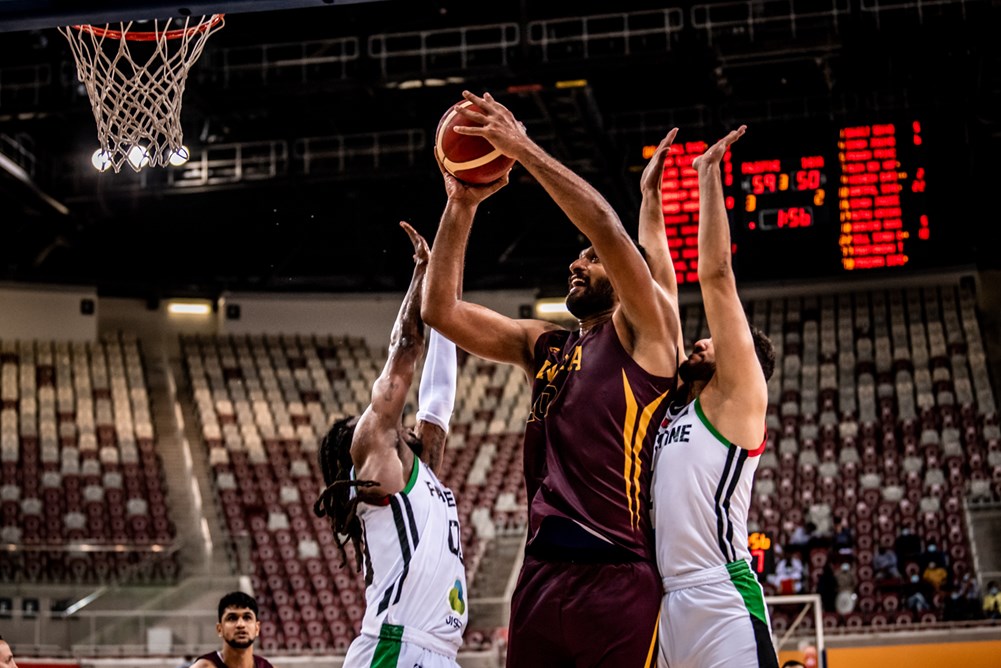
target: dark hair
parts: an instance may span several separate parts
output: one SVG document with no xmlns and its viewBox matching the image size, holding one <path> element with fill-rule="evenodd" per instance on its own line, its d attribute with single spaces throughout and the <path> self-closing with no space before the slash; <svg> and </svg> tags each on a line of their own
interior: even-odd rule
<svg viewBox="0 0 1001 668">
<path fill-rule="evenodd" d="M 761 330 L 753 325 L 749 325 L 754 343 L 755 351 L 766 381 L 770 379 L 774 373 L 776 357 L 773 344 L 767 335 Z"/>
<path fill-rule="evenodd" d="M 637 240 L 633 239 L 630 236 L 630 239 L 639 252 L 643 259 L 649 267 L 649 262 L 650 262 L 648 253 L 645 247 Z"/>
<path fill-rule="evenodd" d="M 782 668 L 804 668 L 804 664 L 797 660 L 788 660 L 782 664 Z"/>
<path fill-rule="evenodd" d="M 257 603 L 254 597 L 241 591 L 234 591 L 223 596 L 220 600 L 218 606 L 218 618 L 221 623 L 224 613 L 228 608 L 249 609 L 254 613 L 255 617 L 259 617 L 259 612 Z"/>
<path fill-rule="evenodd" d="M 357 419 L 354 415 L 336 421 L 321 442 L 318 457 L 326 488 L 321 492 L 314 504 L 314 513 L 319 517 L 326 517 L 330 519 L 336 542 L 342 553 L 343 563 L 347 563 L 347 555 L 344 546 L 349 539 L 355 547 L 356 570 L 361 571 L 363 566 L 363 554 L 366 561 L 370 562 L 363 536 L 361 523 L 356 514 L 358 497 L 351 499 L 350 487 L 370 487 L 379 484 L 373 481 L 351 480 L 353 462 L 350 451 Z M 371 568 L 369 568 L 367 577 L 371 577 Z M 343 541 L 339 535 L 347 536 Z"/>
</svg>

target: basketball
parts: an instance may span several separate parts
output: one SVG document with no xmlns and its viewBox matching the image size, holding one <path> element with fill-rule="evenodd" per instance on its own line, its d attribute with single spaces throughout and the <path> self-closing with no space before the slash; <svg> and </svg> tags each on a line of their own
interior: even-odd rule
<svg viewBox="0 0 1001 668">
<path fill-rule="evenodd" d="M 464 183 L 479 185 L 491 183 L 502 177 L 514 163 L 514 159 L 505 156 L 488 141 L 481 137 L 456 133 L 451 129 L 457 126 L 477 125 L 457 112 L 458 108 L 468 108 L 474 111 L 479 111 L 478 107 L 470 101 L 463 101 L 451 107 L 442 117 L 437 127 L 435 143 L 436 154 L 448 172 Z"/>
</svg>

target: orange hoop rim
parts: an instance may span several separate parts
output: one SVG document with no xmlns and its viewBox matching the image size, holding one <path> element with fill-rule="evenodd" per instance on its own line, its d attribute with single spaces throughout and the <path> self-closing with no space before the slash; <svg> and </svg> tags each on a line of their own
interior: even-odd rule
<svg viewBox="0 0 1001 668">
<path fill-rule="evenodd" d="M 205 32 L 215 27 L 222 22 L 225 14 L 213 14 L 211 19 L 190 27 L 165 31 L 131 31 L 115 30 L 88 24 L 73 25 L 71 27 L 81 32 L 88 32 L 97 37 L 102 37 L 115 40 L 122 39 L 140 42 L 159 41 L 160 39 L 173 40 L 192 36 L 196 34 Z"/>
</svg>

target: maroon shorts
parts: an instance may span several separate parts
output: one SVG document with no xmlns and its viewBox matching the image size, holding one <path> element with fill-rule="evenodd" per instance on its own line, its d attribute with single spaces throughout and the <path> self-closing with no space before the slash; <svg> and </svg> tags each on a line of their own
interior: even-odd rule
<svg viewBox="0 0 1001 668">
<path fill-rule="evenodd" d="M 662 594 L 661 580 L 654 564 L 642 561 L 619 563 L 574 563 L 562 561 L 544 561 L 526 554 L 512 602 L 507 663 L 507 668 L 644 668 L 656 665 L 657 626 Z"/>
</svg>

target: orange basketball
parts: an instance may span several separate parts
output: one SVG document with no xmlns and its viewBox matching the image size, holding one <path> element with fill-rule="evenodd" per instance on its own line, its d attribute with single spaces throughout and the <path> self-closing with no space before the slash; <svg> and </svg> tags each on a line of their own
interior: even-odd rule
<svg viewBox="0 0 1001 668">
<path fill-rule="evenodd" d="M 505 156 L 484 138 L 456 133 L 451 129 L 457 126 L 473 126 L 478 125 L 458 113 L 457 108 L 468 108 L 474 111 L 480 111 L 478 107 L 469 101 L 463 101 L 449 108 L 438 124 L 435 141 L 435 151 L 447 171 L 463 182 L 478 185 L 491 183 L 502 177 L 514 163 L 513 159 Z"/>
</svg>

